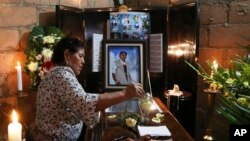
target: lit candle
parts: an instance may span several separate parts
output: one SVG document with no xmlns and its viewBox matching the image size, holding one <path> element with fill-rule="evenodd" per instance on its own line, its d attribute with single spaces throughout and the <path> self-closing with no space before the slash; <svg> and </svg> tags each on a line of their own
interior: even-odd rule
<svg viewBox="0 0 250 141">
<path fill-rule="evenodd" d="M 214 60 L 212 65 L 211 76 L 212 78 L 214 74 L 214 70 L 213 72 L 214 69 L 216 73 L 218 66 L 218 62 L 217 64 L 216 60 Z"/>
<path fill-rule="evenodd" d="M 22 139 L 22 127 L 20 123 L 18 122 L 17 118 L 17 114 L 14 109 L 12 113 L 12 118 L 13 122 L 8 125 L 8 141 L 21 141 Z"/>
<path fill-rule="evenodd" d="M 22 91 L 23 90 L 22 83 L 22 74 L 21 67 L 19 62 L 17 62 L 17 66 L 15 67 L 17 70 L 17 77 L 18 87 L 18 91 Z"/>
<path fill-rule="evenodd" d="M 218 65 L 218 64 L 215 59 L 213 62 L 213 67 L 215 71 L 217 71 Z"/>
</svg>

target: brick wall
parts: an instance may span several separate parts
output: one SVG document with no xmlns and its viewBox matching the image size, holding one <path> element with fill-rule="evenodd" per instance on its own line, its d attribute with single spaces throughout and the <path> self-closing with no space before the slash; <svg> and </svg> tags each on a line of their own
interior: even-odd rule
<svg viewBox="0 0 250 141">
<path fill-rule="evenodd" d="M 199 63 L 206 67 L 206 63 L 205 62 L 207 59 L 212 60 L 216 60 L 223 66 L 227 67 L 231 59 L 235 58 L 235 55 L 243 55 L 247 52 L 240 46 L 245 46 L 250 45 L 250 0 L 201 0 L 200 7 L 200 42 L 199 55 L 198 59 Z M 203 81 L 200 77 L 198 81 L 196 116 L 196 140 L 201 140 L 205 126 L 206 113 L 207 101 L 207 97 L 203 91 L 205 87 Z M 213 133 L 216 140 L 224 141 L 228 141 L 228 126 L 229 124 L 222 116 L 215 113 L 214 122 L 214 129 Z"/>
<path fill-rule="evenodd" d="M 1 0 L 0 3 L 0 65 L 0 98 L 10 97 L 15 95 L 17 91 L 16 71 L 14 67 L 17 63 L 17 61 L 20 61 L 21 65 L 24 66 L 26 58 L 25 51 L 29 34 L 33 26 L 38 25 L 55 25 L 55 5 L 65 5 L 73 7 L 81 8 L 88 7 L 107 7 L 112 5 L 112 0 L 105 0 L 98 2 L 95 0 L 90 1 L 84 0 Z M 23 71 L 23 81 L 24 91 L 27 91 L 29 88 L 29 78 Z"/>
</svg>

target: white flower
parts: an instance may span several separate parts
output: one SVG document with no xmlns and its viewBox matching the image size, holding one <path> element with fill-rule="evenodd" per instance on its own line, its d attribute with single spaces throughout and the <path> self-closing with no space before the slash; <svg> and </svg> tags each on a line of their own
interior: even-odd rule
<svg viewBox="0 0 250 141">
<path fill-rule="evenodd" d="M 42 55 L 46 58 L 45 59 L 51 58 L 53 53 L 54 52 L 50 49 L 43 49 L 42 51 Z"/>
<path fill-rule="evenodd" d="M 41 35 L 36 35 L 38 36 L 34 36 L 32 40 L 34 42 L 36 42 L 38 38 L 41 38 L 43 36 Z"/>
<path fill-rule="evenodd" d="M 241 76 L 241 72 L 240 71 L 236 71 L 236 76 L 239 77 Z"/>
<path fill-rule="evenodd" d="M 39 53 L 36 57 L 37 60 L 41 60 L 42 59 L 42 55 L 40 54 Z"/>
<path fill-rule="evenodd" d="M 232 78 L 228 78 L 226 81 L 227 85 L 228 83 L 229 85 L 234 83 L 235 81 L 236 80 Z"/>
<path fill-rule="evenodd" d="M 54 36 L 52 36 L 48 35 L 48 36 L 43 37 L 43 44 L 50 43 L 48 44 L 55 43 L 55 39 Z"/>
<path fill-rule="evenodd" d="M 36 62 L 30 62 L 30 64 L 28 64 L 28 69 L 32 72 L 36 71 L 38 67 L 38 63 Z"/>
<path fill-rule="evenodd" d="M 137 122 L 138 121 L 132 118 L 127 118 L 126 121 L 126 125 L 131 128 L 135 127 L 135 126 Z"/>
<path fill-rule="evenodd" d="M 245 87 L 249 87 L 249 83 L 246 81 L 244 81 L 243 84 Z"/>
</svg>

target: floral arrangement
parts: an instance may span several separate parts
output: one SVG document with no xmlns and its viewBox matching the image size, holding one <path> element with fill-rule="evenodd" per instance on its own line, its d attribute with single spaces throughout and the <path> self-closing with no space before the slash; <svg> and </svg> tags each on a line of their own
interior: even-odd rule
<svg viewBox="0 0 250 141">
<path fill-rule="evenodd" d="M 139 114 L 132 112 L 130 112 L 126 109 L 125 109 L 122 114 L 120 119 L 122 124 L 128 126 L 126 127 L 133 128 L 137 126 L 137 125 L 141 123 L 141 119 Z"/>
<path fill-rule="evenodd" d="M 126 126 L 132 128 L 134 128 L 136 126 L 137 122 L 137 120 L 133 118 L 129 117 L 125 119 Z"/>
<path fill-rule="evenodd" d="M 221 94 L 221 101 L 217 104 L 215 108 L 217 112 L 223 115 L 230 123 L 237 124 L 244 124 L 249 123 L 250 119 L 250 54 L 243 57 L 238 56 L 233 60 L 232 60 L 229 68 L 224 68 L 220 65 L 215 65 L 210 61 L 206 61 L 212 72 L 213 73 L 209 74 L 204 70 L 202 66 L 198 64 L 196 68 L 188 62 L 185 62 L 193 69 L 197 72 L 199 76 L 201 76 L 206 84 L 209 84 L 209 89 L 213 92 L 217 92 Z"/>
<path fill-rule="evenodd" d="M 44 76 L 50 69 L 53 65 L 51 61 L 51 58 L 53 53 L 53 49 L 60 39 L 64 36 L 63 32 L 59 29 L 55 27 L 51 26 L 34 26 L 32 30 L 29 37 L 28 42 L 28 46 L 26 49 L 27 60 L 25 66 L 24 70 L 30 77 L 31 81 L 30 88 L 33 89 L 37 89 L 40 83 Z"/>
</svg>

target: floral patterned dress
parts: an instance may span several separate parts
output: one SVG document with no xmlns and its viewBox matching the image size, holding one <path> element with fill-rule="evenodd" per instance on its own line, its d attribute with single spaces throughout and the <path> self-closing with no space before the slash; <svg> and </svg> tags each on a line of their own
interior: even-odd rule
<svg viewBox="0 0 250 141">
<path fill-rule="evenodd" d="M 89 127 L 93 127 L 97 122 L 97 118 L 95 110 L 98 98 L 98 94 L 92 94 L 86 93 L 78 81 L 72 69 L 66 66 L 56 66 L 50 71 L 42 81 L 39 87 L 38 91 L 36 107 L 37 109 L 34 125 L 38 131 L 43 133 L 44 135 L 49 136 L 53 140 L 61 140 L 59 141 L 67 140 L 65 141 L 77 140 L 80 134 L 82 129 L 83 123 Z M 35 134 L 31 136 L 36 136 Z"/>
</svg>

